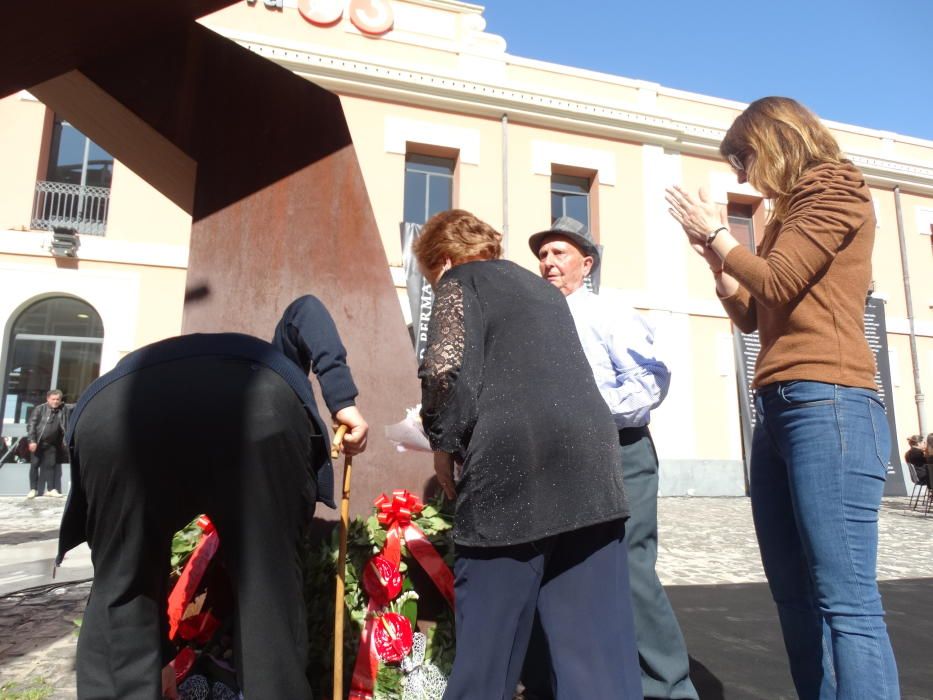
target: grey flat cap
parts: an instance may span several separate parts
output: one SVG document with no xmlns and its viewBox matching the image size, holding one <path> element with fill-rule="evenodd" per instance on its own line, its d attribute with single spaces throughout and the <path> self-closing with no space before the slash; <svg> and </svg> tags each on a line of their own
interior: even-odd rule
<svg viewBox="0 0 933 700">
<path fill-rule="evenodd" d="M 584 254 L 593 257 L 592 270 L 596 270 L 600 263 L 600 253 L 587 227 L 579 221 L 569 216 L 562 216 L 555 220 L 549 229 L 533 234 L 529 239 L 529 247 L 536 256 L 544 240 L 549 236 L 557 235 L 566 238 L 576 245 Z"/>
</svg>

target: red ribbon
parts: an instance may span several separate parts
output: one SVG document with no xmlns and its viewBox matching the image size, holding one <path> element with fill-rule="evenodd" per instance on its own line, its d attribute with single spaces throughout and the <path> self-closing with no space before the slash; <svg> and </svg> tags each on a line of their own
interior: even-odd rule
<svg viewBox="0 0 933 700">
<path fill-rule="evenodd" d="M 380 608 L 374 600 L 370 599 L 367 609 L 365 621 L 361 633 L 360 642 L 351 680 L 351 686 L 348 700 L 373 700 L 374 681 L 378 671 L 378 657 L 376 651 L 374 629 L 376 611 Z M 337 697 L 333 700 L 342 700 Z"/>
<path fill-rule="evenodd" d="M 397 567 L 400 562 L 402 540 L 406 544 L 410 553 L 424 570 L 452 608 L 454 607 L 454 578 L 451 571 L 422 530 L 412 523 L 412 518 L 423 510 L 424 506 L 418 498 L 407 490 L 399 489 L 392 492 L 391 496 L 382 493 L 374 502 L 379 523 L 388 530 L 382 556 Z M 374 681 L 378 670 L 378 658 L 375 641 L 373 613 L 378 609 L 374 601 L 370 598 L 352 678 L 349 700 L 371 700 L 373 696 Z"/>
<path fill-rule="evenodd" d="M 191 601 L 197 589 L 211 559 L 219 546 L 219 536 L 213 524 L 206 515 L 202 515 L 198 520 L 198 524 L 202 531 L 202 535 L 186 564 L 168 599 L 169 633 L 169 638 L 173 639 L 176 635 L 185 610 Z"/>
<path fill-rule="evenodd" d="M 184 647 L 178 654 L 171 664 L 175 673 L 176 679 L 176 684 L 180 684 L 188 674 L 197 659 L 197 655 L 195 651 L 189 647 Z"/>
<path fill-rule="evenodd" d="M 196 642 L 194 643 L 204 644 L 211 640 L 220 626 L 220 621 L 208 611 L 187 617 L 180 622 L 178 626 L 178 634 L 182 639 Z"/>
<path fill-rule="evenodd" d="M 417 497 L 406 490 L 394 490 L 391 497 L 381 494 L 374 502 L 377 512 L 377 521 L 387 529 L 387 537 L 383 552 L 383 556 L 397 566 L 400 562 L 401 538 L 405 530 L 410 526 L 412 517 L 421 512 L 423 506 Z"/>
</svg>

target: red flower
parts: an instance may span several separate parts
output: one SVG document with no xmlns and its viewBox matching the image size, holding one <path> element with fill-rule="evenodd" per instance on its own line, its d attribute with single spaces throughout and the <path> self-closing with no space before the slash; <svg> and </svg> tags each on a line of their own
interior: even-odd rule
<svg viewBox="0 0 933 700">
<path fill-rule="evenodd" d="M 412 647 L 413 637 L 410 621 L 405 616 L 395 613 L 386 613 L 375 620 L 373 633 L 376 652 L 380 659 L 386 663 L 399 662 L 408 655 Z"/>
<path fill-rule="evenodd" d="M 390 601 L 396 599 L 402 588 L 402 577 L 398 567 L 394 565 L 387 559 L 380 555 L 376 555 L 369 561 L 364 569 L 362 579 L 363 588 L 371 600 L 379 607 L 383 607 Z"/>
</svg>

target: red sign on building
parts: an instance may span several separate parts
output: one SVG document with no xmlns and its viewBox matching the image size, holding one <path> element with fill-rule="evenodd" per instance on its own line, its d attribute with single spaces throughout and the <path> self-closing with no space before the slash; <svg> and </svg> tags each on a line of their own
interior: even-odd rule
<svg viewBox="0 0 933 700">
<path fill-rule="evenodd" d="M 394 21 L 392 6 L 389 0 L 298 0 L 298 10 L 302 17 L 309 22 L 318 26 L 331 26 L 340 21 L 346 11 L 350 20 L 361 32 L 372 35 L 382 35 L 392 28 Z"/>
</svg>

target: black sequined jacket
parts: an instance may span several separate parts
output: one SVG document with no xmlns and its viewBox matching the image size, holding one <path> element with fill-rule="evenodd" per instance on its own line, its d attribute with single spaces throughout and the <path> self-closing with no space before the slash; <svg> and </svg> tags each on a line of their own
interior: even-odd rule
<svg viewBox="0 0 933 700">
<path fill-rule="evenodd" d="M 564 297 L 553 286 L 512 262 L 496 260 L 464 263 L 447 272 L 437 286 L 426 351 L 419 372 L 422 384 L 422 419 L 433 449 L 452 453 L 463 468 L 458 483 L 454 540 L 459 544 L 471 546 L 502 546 L 524 543 L 606 521 L 627 517 L 617 429 L 594 381 Z"/>
</svg>

